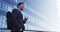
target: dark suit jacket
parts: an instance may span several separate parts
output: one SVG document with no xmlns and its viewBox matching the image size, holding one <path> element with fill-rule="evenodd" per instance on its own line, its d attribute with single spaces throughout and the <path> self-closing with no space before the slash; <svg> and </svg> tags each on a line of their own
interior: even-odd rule
<svg viewBox="0 0 60 32">
<path fill-rule="evenodd" d="M 24 30 L 25 29 L 24 25 L 25 21 L 23 20 L 23 16 L 21 12 L 17 9 L 13 9 L 12 13 L 12 17 L 13 25 L 13 30 L 18 30 L 22 28 Z"/>
</svg>

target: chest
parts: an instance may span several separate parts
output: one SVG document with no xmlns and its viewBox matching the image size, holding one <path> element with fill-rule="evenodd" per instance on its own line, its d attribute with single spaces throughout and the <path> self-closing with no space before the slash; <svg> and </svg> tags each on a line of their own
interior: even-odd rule
<svg viewBox="0 0 60 32">
<path fill-rule="evenodd" d="M 23 14 L 20 12 L 18 12 L 18 18 L 24 19 L 23 18 Z"/>
</svg>

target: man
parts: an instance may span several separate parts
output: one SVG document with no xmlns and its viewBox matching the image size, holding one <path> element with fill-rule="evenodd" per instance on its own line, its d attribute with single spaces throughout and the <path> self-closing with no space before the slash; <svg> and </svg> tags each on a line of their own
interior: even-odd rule
<svg viewBox="0 0 60 32">
<path fill-rule="evenodd" d="M 12 13 L 12 17 L 13 25 L 12 31 L 13 30 L 12 32 L 23 32 L 24 28 L 25 30 L 24 24 L 24 22 L 25 24 L 28 18 L 25 17 L 23 21 L 23 16 L 21 12 L 22 11 L 23 11 L 24 6 L 24 2 L 20 2 L 19 4 L 18 2 L 17 9 L 13 9 Z"/>
</svg>

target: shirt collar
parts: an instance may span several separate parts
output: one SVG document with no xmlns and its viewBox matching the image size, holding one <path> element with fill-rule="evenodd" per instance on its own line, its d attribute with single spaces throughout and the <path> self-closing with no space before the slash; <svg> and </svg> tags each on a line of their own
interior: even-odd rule
<svg viewBox="0 0 60 32">
<path fill-rule="evenodd" d="M 22 13 L 22 12 L 18 7 L 17 9 Z"/>
</svg>

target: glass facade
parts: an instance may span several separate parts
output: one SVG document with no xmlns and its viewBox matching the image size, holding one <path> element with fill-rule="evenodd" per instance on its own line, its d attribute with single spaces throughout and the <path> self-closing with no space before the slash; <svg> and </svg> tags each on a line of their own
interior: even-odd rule
<svg viewBox="0 0 60 32">
<path fill-rule="evenodd" d="M 1 4 L 2 4 L 0 1 L 0 7 L 1 9 Z"/>
<path fill-rule="evenodd" d="M 0 19 L 0 28 L 7 28 L 7 24 L 6 24 L 6 13 L 8 11 L 12 12 L 12 9 L 16 8 L 16 6 L 15 3 L 18 3 L 20 1 L 20 2 L 24 0 L 21 0 L 21 1 L 20 0 L 9 0 L 11 3 L 8 3 L 8 1 L 6 0 L 6 1 L 2 0 L 0 2 L 2 2 L 0 3 L 1 5 L 0 5 L 1 9 L 0 10 L 2 11 L 0 12 L 1 14 L 0 14 L 0 17 L 1 19 Z M 30 11 L 32 8 L 30 8 L 30 6 L 29 6 L 31 4 L 29 3 L 29 5 L 28 5 L 28 3 L 25 3 L 25 8 L 24 11 L 22 12 L 24 14 L 24 16 L 27 16 L 28 17 L 28 20 L 27 23 L 25 24 L 25 28 L 26 30 L 37 30 L 38 29 L 38 27 L 40 27 L 40 26 L 38 26 L 38 19 L 35 19 L 35 17 L 34 16 L 36 16 L 36 15 L 34 15 L 34 13 L 32 11 Z M 13 2 L 14 4 L 12 5 Z M 26 2 L 25 0 L 24 2 Z M 14 2 L 11 1 L 14 1 Z M 37 23 L 34 23 L 37 22 Z M 31 16 L 31 15 L 33 15 Z M 2 3 L 2 4 L 1 3 Z M 33 24 L 33 25 L 32 25 Z"/>
<path fill-rule="evenodd" d="M 58 23 L 57 18 L 58 20 L 57 15 L 56 2 L 55 0 L 4 0 L 0 0 L 0 28 L 7 28 L 6 19 L 6 12 L 8 11 L 12 12 L 12 9 L 16 8 L 17 3 L 21 2 L 22 1 L 25 3 L 25 7 L 23 12 L 22 12 L 24 16 L 27 16 L 28 18 L 28 19 L 25 25 L 25 30 L 40 30 L 47 31 L 58 30 L 57 27 L 60 27 L 59 24 L 56 23 Z"/>
</svg>

